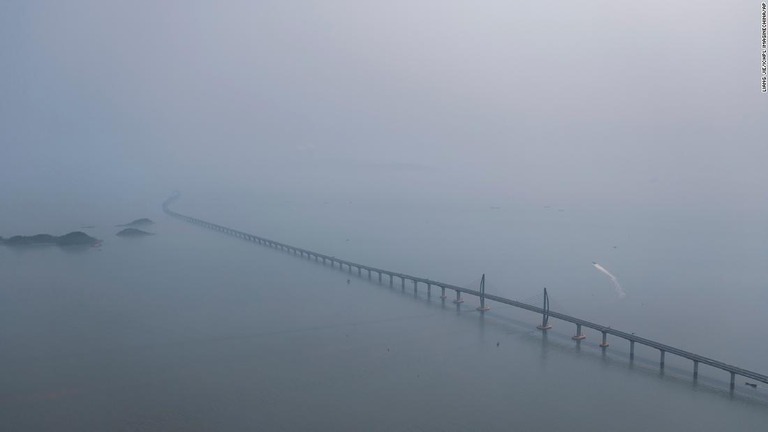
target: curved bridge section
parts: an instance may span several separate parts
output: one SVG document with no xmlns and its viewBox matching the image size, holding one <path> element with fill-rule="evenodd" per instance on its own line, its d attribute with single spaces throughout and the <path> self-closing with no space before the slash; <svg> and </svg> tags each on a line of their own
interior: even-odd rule
<svg viewBox="0 0 768 432">
<path fill-rule="evenodd" d="M 350 274 L 354 270 L 361 277 L 365 271 L 369 280 L 376 274 L 379 283 L 386 277 L 390 286 L 398 282 L 404 290 L 406 283 L 411 284 L 415 292 L 420 284 L 425 285 L 430 296 L 433 288 L 441 290 L 441 299 L 447 299 L 446 292 L 452 290 L 455 294 L 454 304 L 464 303 L 462 295 L 478 297 L 481 307 L 477 308 L 482 312 L 489 309 L 487 302 L 495 302 L 512 306 L 542 315 L 544 325 L 537 327 L 544 331 L 549 330 L 548 317 L 575 324 L 576 330 L 573 339 L 579 341 L 585 338 L 581 328 L 586 327 L 600 332 L 602 336 L 600 347 L 605 350 L 609 345 L 608 335 L 628 341 L 630 345 L 630 361 L 634 360 L 635 343 L 657 349 L 660 354 L 659 367 L 663 369 L 667 352 L 693 362 L 693 379 L 697 380 L 700 363 L 728 372 L 730 376 L 730 389 L 734 388 L 736 375 L 768 384 L 768 376 L 719 361 L 652 340 L 579 318 L 549 310 L 546 300 L 543 308 L 499 296 L 446 283 L 348 261 L 244 232 L 181 214 L 169 209 L 170 204 L 179 199 L 180 193 L 175 193 L 163 203 L 163 211 L 173 217 L 212 230 L 311 260 L 336 267 L 340 270 L 347 270 Z"/>
</svg>

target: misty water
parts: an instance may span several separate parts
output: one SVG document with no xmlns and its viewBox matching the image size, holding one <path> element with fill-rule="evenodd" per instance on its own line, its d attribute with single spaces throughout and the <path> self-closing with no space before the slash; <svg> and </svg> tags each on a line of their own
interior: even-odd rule
<svg viewBox="0 0 768 432">
<path fill-rule="evenodd" d="M 54 247 L 0 248 L 0 418 L 7 431 L 414 430 L 699 430 L 761 430 L 768 419 L 768 386 L 750 388 L 740 376 L 734 393 L 728 391 L 728 373 L 702 366 L 699 383 L 691 381 L 692 364 L 668 354 L 663 375 L 657 367 L 658 352 L 638 345 L 635 363 L 628 362 L 628 342 L 613 339 L 604 354 L 597 346 L 599 334 L 588 330 L 584 343 L 571 341 L 575 326 L 554 320 L 548 333 L 537 331 L 538 315 L 495 304 L 484 316 L 475 310 L 478 301 L 472 297 L 459 307 L 439 299 L 439 289 L 428 298 L 425 287 L 379 284 L 323 265 L 187 224 L 162 214 L 160 195 L 147 202 L 147 213 L 134 215 L 120 209 L 83 221 L 98 225 L 88 233 L 105 240 L 100 247 L 74 250 Z M 765 374 L 768 348 L 764 342 L 768 319 L 763 312 L 766 253 L 756 223 L 735 221 L 721 211 L 637 215 L 606 209 L 570 207 L 501 199 L 494 202 L 355 198 L 326 195 L 277 197 L 219 193 L 186 193 L 173 207 L 176 211 L 279 241 L 361 263 L 474 288 L 485 272 L 488 292 L 537 303 L 546 285 L 555 309 Z M 138 239 L 117 239 L 113 225 L 135 217 L 152 217 L 156 236 Z M 591 262 L 595 260 L 616 275 L 628 295 L 621 299 Z M 66 229 L 51 218 L 50 229 Z"/>
</svg>

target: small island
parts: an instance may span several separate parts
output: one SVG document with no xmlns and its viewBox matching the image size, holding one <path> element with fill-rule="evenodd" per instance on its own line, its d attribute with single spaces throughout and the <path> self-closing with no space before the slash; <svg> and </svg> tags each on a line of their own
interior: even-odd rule
<svg viewBox="0 0 768 432">
<path fill-rule="evenodd" d="M 142 237 L 154 235 L 153 233 L 148 232 L 134 228 L 127 228 L 118 232 L 116 235 L 120 237 Z"/>
<path fill-rule="evenodd" d="M 8 246 L 54 245 L 61 246 L 92 246 L 100 244 L 100 240 L 90 236 L 83 232 L 79 231 L 75 231 L 61 236 L 55 236 L 48 234 L 40 234 L 29 236 L 16 235 L 6 239 L 0 238 L 0 244 Z"/>
<path fill-rule="evenodd" d="M 140 218 L 126 224 L 118 225 L 115 226 L 120 227 L 134 227 L 132 228 L 140 227 L 144 227 L 149 226 L 154 224 L 154 223 L 151 219 L 145 218 Z"/>
</svg>

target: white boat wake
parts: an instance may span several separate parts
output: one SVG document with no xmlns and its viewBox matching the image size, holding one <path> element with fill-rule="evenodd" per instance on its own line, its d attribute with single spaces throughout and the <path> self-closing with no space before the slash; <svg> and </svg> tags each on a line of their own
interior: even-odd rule
<svg viewBox="0 0 768 432">
<path fill-rule="evenodd" d="M 621 299 L 627 295 L 615 276 L 609 272 L 609 271 L 599 264 L 593 261 L 592 264 L 596 269 L 604 274 L 608 277 L 610 281 L 612 286 Z"/>
</svg>

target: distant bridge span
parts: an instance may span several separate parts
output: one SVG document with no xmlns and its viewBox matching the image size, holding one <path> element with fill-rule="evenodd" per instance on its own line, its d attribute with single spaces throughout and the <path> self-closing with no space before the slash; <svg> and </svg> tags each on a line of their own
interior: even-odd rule
<svg viewBox="0 0 768 432">
<path fill-rule="evenodd" d="M 382 283 L 382 277 L 387 275 L 389 285 L 392 286 L 395 279 L 399 279 L 403 289 L 407 280 L 412 284 L 415 291 L 420 283 L 426 285 L 430 295 L 432 287 L 441 288 L 441 299 L 446 300 L 446 290 L 454 291 L 455 295 L 454 303 L 463 303 L 462 294 L 478 297 L 482 306 L 477 309 L 483 311 L 488 309 L 485 305 L 486 301 L 492 301 L 531 311 L 542 315 L 542 325 L 537 327 L 545 331 L 551 328 L 547 323 L 547 318 L 553 318 L 576 324 L 576 333 L 573 337 L 574 340 L 581 340 L 585 338 L 582 332 L 582 326 L 601 332 L 602 340 L 600 346 L 604 349 L 608 348 L 607 336 L 612 335 L 630 342 L 630 361 L 634 359 L 635 344 L 640 344 L 656 349 L 660 352 L 659 368 L 664 369 L 665 354 L 669 353 L 693 361 L 693 378 L 698 380 L 699 364 L 704 364 L 730 373 L 730 389 L 734 388 L 736 375 L 768 384 L 768 376 L 719 361 L 606 326 L 554 311 L 550 311 L 546 300 L 543 308 L 499 296 L 485 293 L 484 288 L 480 291 L 419 277 L 360 264 L 278 242 L 174 212 L 168 206 L 180 197 L 177 192 L 163 203 L 163 209 L 168 215 L 184 221 L 269 247 L 327 264 L 343 270 L 346 266 L 350 274 L 354 268 L 360 276 L 364 270 L 370 280 L 374 273 L 378 275 L 378 281 Z"/>
</svg>

